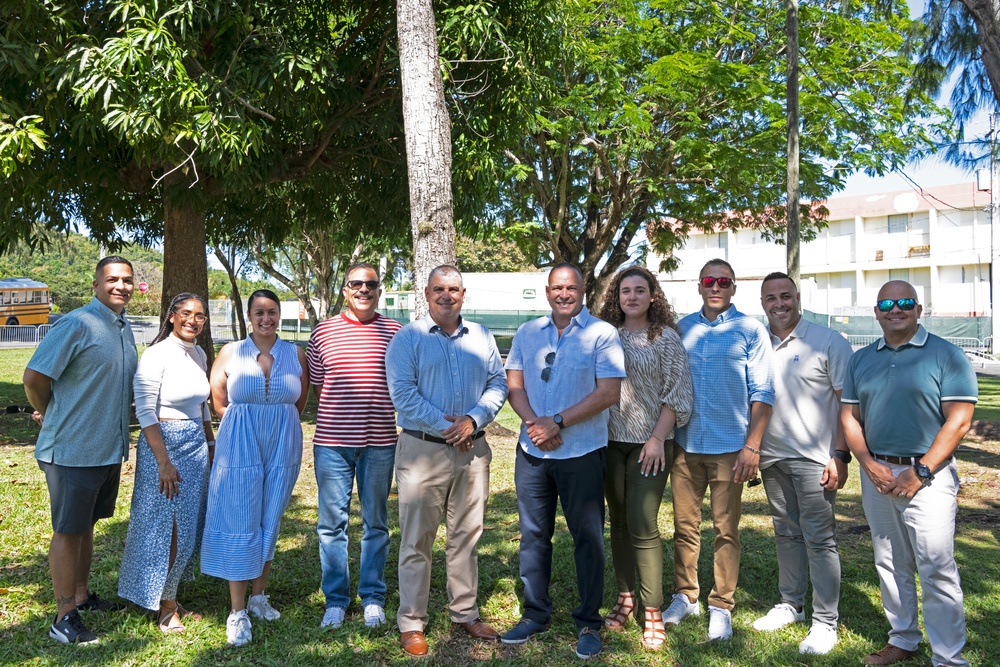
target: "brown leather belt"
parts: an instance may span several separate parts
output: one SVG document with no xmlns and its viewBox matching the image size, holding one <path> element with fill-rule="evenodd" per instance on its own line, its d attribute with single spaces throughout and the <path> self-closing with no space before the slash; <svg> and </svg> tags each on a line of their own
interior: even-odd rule
<svg viewBox="0 0 1000 667">
<path fill-rule="evenodd" d="M 417 439 L 442 444 L 450 444 L 445 439 L 419 431 L 405 428 L 401 430 L 408 435 Z M 486 431 L 482 430 L 472 435 L 471 439 L 474 440 L 484 437 Z"/>
<path fill-rule="evenodd" d="M 897 465 L 907 465 L 911 466 L 916 464 L 923 455 L 920 455 L 908 457 L 892 456 L 877 454 L 869 452 L 874 459 L 885 462 Z M 942 466 L 950 462 L 953 457 L 949 456 L 942 464 Z"/>
</svg>

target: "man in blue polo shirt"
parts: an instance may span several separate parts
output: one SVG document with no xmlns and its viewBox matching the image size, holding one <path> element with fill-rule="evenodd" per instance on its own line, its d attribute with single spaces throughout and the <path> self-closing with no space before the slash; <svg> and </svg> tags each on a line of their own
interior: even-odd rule
<svg viewBox="0 0 1000 667">
<path fill-rule="evenodd" d="M 123 312 L 134 290 L 132 265 L 122 257 L 107 256 L 97 264 L 93 285 L 95 296 L 87 306 L 73 311 L 60 319 L 39 345 L 23 375 L 23 383 L 28 400 L 36 410 L 35 419 L 42 424 L 34 455 L 46 477 L 50 498 L 53 533 L 49 553 L 49 563 L 58 610 L 48 635 L 60 643 L 97 643 L 97 636 L 83 624 L 77 610 L 109 610 L 121 607 L 89 591 L 89 573 L 92 559 L 94 526 L 99 518 L 110 518 L 115 510 L 122 461 L 128 458 L 131 389 L 138 358 L 131 327 Z"/>
<path fill-rule="evenodd" d="M 591 315 L 584 305 L 584 278 L 578 267 L 565 263 L 556 265 L 549 274 L 546 295 L 553 313 L 523 324 L 514 337 L 506 365 L 510 405 L 522 420 L 515 465 L 515 481 L 521 533 L 519 563 L 524 590 L 524 606 L 520 622 L 501 637 L 503 644 L 520 644 L 549 628 L 552 601 L 548 591 L 552 572 L 552 545 L 557 505 L 560 501 L 574 544 L 574 558 L 580 604 L 571 612 L 579 633 L 576 654 L 581 659 L 593 658 L 603 650 L 599 630 L 604 623 L 600 611 L 604 585 L 604 483 L 609 407 L 618 402 L 625 370 L 623 349 L 615 327 Z"/>
<path fill-rule="evenodd" d="M 863 505 L 870 527 L 883 604 L 891 628 L 888 645 L 864 658 L 868 665 L 889 665 L 915 657 L 921 639 L 914 568 L 919 573 L 923 594 L 924 622 L 935 666 L 969 666 L 961 654 L 966 640 L 962 589 L 954 554 L 954 535 L 959 483 L 954 453 L 970 426 L 978 391 L 975 374 L 961 349 L 928 332 L 917 323 L 922 311 L 914 287 L 903 281 L 890 281 L 879 290 L 875 314 L 885 336 L 854 354 L 849 363 L 842 394 L 841 420 L 846 440 L 865 474 L 861 476 Z"/>
<path fill-rule="evenodd" d="M 716 533 L 714 544 L 714 585 L 708 596 L 709 640 L 729 640 L 732 635 L 731 613 L 738 579 L 741 551 L 739 527 L 743 483 L 757 477 L 761 443 L 774 403 L 772 348 L 769 334 L 762 323 L 739 312 L 731 302 L 736 290 L 735 274 L 729 262 L 715 258 L 704 265 L 699 275 L 698 289 L 704 308 L 683 318 L 677 325 L 689 359 L 694 391 L 694 405 L 689 423 L 676 431 L 676 446 L 671 482 L 674 516 L 675 589 L 671 604 L 663 614 L 664 625 L 678 625 L 685 617 L 700 614 L 698 568 L 703 500 L 706 490 L 710 491 L 712 517 Z"/>
</svg>

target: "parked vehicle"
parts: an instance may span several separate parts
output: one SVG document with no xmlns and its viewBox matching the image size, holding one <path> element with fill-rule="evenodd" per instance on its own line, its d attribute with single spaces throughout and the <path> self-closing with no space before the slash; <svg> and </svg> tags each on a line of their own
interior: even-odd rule
<svg viewBox="0 0 1000 667">
<path fill-rule="evenodd" d="M 51 299 L 48 286 L 44 283 L 25 278 L 7 278 L 0 280 L 0 323 L 8 326 L 23 325 L 39 325 L 48 323 L 51 306 Z"/>
</svg>

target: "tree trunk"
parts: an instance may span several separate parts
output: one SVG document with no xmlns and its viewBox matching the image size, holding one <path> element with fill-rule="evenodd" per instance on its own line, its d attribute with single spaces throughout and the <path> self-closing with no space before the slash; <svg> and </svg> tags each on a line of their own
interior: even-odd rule
<svg viewBox="0 0 1000 667">
<path fill-rule="evenodd" d="M 230 297 L 231 301 L 233 318 L 231 323 L 232 325 L 234 339 L 241 340 L 247 337 L 246 323 L 243 308 L 242 299 L 234 266 L 235 262 L 235 257 L 231 258 L 224 252 L 220 246 L 214 246 L 214 253 L 224 268 L 230 281 L 231 287 Z"/>
<path fill-rule="evenodd" d="M 786 15 L 786 30 L 788 43 L 787 54 L 786 104 L 787 120 L 787 218 L 786 237 L 787 273 L 797 286 L 800 281 L 800 165 L 799 142 L 799 46 L 798 33 L 799 29 L 798 6 L 797 0 L 787 0 Z"/>
<path fill-rule="evenodd" d="M 1000 106 L 1000 2 L 996 0 L 961 0 L 972 16 L 977 26 L 978 38 L 984 65 L 993 90 L 994 97 Z"/>
<path fill-rule="evenodd" d="M 195 201 L 186 190 L 186 185 L 177 183 L 177 176 L 168 176 L 164 190 L 163 287 L 161 298 L 161 323 L 166 316 L 171 299 L 177 294 L 187 291 L 208 297 L 208 283 L 206 249 L 206 218 L 204 208 Z M 210 318 L 197 340 L 207 354 L 209 368 L 214 360 L 214 347 L 211 334 Z"/>
<path fill-rule="evenodd" d="M 433 9 L 431 0 L 397 0 L 397 19 L 405 135 L 414 259 L 415 316 L 420 317 L 427 311 L 424 290 L 430 270 L 440 264 L 455 264 L 455 235 L 453 217 L 453 197 L 451 187 L 451 168 L 452 162 L 450 121 L 445 103 Z"/>
</svg>

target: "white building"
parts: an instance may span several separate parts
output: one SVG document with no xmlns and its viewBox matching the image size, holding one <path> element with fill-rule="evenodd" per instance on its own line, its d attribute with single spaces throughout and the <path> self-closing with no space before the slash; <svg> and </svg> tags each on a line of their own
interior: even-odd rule
<svg viewBox="0 0 1000 667">
<path fill-rule="evenodd" d="M 989 213 L 990 192 L 978 190 L 974 182 L 928 188 L 921 193 L 907 190 L 874 195 L 833 197 L 825 203 L 829 211 L 828 227 L 819 232 L 815 239 L 801 246 L 802 301 L 805 309 L 834 316 L 871 315 L 879 287 L 890 279 L 906 280 L 915 286 L 926 313 L 941 316 L 976 316 L 990 313 L 990 273 L 991 229 Z M 681 265 L 674 273 L 660 275 L 663 288 L 679 313 L 688 313 L 702 307 L 695 284 L 700 269 L 707 260 L 718 257 L 731 262 L 736 272 L 738 290 L 733 302 L 745 313 L 762 314 L 759 303 L 760 280 L 769 273 L 786 269 L 786 247 L 763 239 L 759 231 L 747 229 L 709 233 L 693 231 L 684 247 L 674 252 Z M 648 266 L 655 270 L 662 258 L 651 253 Z"/>
</svg>

